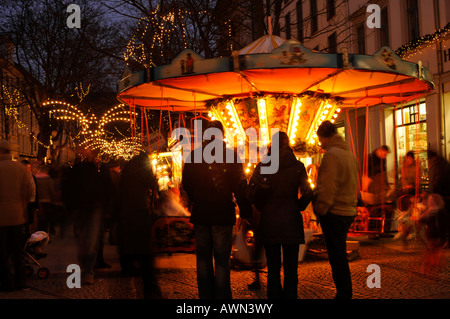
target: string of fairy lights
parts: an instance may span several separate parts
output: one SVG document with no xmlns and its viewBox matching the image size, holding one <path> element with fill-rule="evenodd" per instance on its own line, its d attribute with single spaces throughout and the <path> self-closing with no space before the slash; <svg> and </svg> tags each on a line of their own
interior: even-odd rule
<svg viewBox="0 0 450 319">
<path fill-rule="evenodd" d="M 128 66 L 133 62 L 145 67 L 156 67 L 157 65 L 154 60 L 156 55 L 162 58 L 163 62 L 167 51 L 164 45 L 167 44 L 172 45 L 181 34 L 181 44 L 184 49 L 188 48 L 187 38 L 186 21 L 186 16 L 192 16 L 193 12 L 188 10 L 178 9 L 165 13 L 161 12 L 159 4 L 154 11 L 149 12 L 147 16 L 142 17 L 138 20 L 136 29 L 127 44 L 123 57 Z M 228 36 L 231 37 L 232 31 L 230 20 L 224 22 L 225 25 L 228 25 Z M 197 15 L 206 15 L 210 13 L 206 10 L 196 12 Z M 232 44 L 230 49 L 233 49 Z"/>
<path fill-rule="evenodd" d="M 161 48 L 164 42 L 170 43 L 174 34 L 181 32 L 184 48 L 187 48 L 187 43 L 186 39 L 185 26 L 183 20 L 183 11 L 179 10 L 176 12 L 170 12 L 166 14 L 161 13 L 158 5 L 157 8 L 147 16 L 141 17 L 138 21 L 136 31 L 128 42 L 126 49 L 123 55 L 126 63 L 129 64 L 132 60 L 146 67 L 152 67 L 156 66 L 151 53 L 157 47 Z M 150 44 L 150 52 L 147 52 L 146 48 L 146 44 Z M 159 55 L 164 56 L 164 50 L 160 49 Z"/>
<path fill-rule="evenodd" d="M 43 144 L 32 131 L 32 129 L 23 121 L 19 117 L 19 106 L 29 107 L 27 104 L 23 103 L 23 97 L 21 93 L 18 89 L 14 88 L 10 92 L 10 88 L 3 84 L 2 87 L 2 93 L 4 93 L 0 95 L 0 100 L 2 100 L 5 111 L 5 115 L 13 118 L 14 122 L 18 128 L 29 132 L 29 136 L 34 139 L 36 143 L 37 143 L 47 149 L 51 146 Z"/>
<path fill-rule="evenodd" d="M 396 54 L 402 58 L 402 59 L 406 59 L 411 57 L 421 52 L 424 48 L 429 47 L 433 45 L 437 42 L 444 42 L 450 31 L 450 21 L 445 27 L 438 29 L 433 33 L 427 34 L 421 37 L 402 46 L 396 50 Z"/>
</svg>

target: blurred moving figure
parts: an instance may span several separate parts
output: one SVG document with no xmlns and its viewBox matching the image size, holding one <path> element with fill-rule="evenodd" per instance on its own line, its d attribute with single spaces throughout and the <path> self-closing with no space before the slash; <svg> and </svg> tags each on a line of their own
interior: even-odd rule
<svg viewBox="0 0 450 319">
<path fill-rule="evenodd" d="M 161 298 L 161 292 L 157 282 L 154 266 L 154 260 L 152 250 L 152 228 L 154 219 L 153 206 L 153 199 L 158 189 L 157 181 L 153 174 L 151 163 L 149 158 L 146 153 L 142 152 L 125 164 L 121 172 L 120 190 L 121 208 L 118 219 L 119 229 L 119 238 L 118 247 L 123 276 L 134 276 L 139 274 L 142 277 L 144 286 L 144 298 L 149 299 L 156 299 Z"/>
<path fill-rule="evenodd" d="M 32 187 L 31 182 L 31 177 L 25 166 L 17 162 L 12 161 L 11 152 L 13 146 L 7 141 L 1 140 L 0 143 L 0 286 L 0 290 L 5 291 L 10 291 L 25 288 L 25 264 L 23 256 L 23 250 L 26 239 L 27 232 L 26 231 L 28 218 L 27 207 L 29 202 Z M 14 275 L 11 273 L 9 259 L 11 255 L 14 266 Z"/>
<path fill-rule="evenodd" d="M 81 150 L 84 157 L 83 159 L 79 158 L 72 168 L 69 173 L 67 184 L 69 188 L 67 191 L 70 197 L 69 204 L 74 211 L 74 226 L 78 231 L 77 243 L 78 253 L 78 260 L 82 273 L 82 279 L 85 284 L 94 284 L 94 267 L 96 263 L 104 230 L 104 216 L 106 204 L 106 182 L 104 178 L 100 173 L 97 164 L 95 155 L 89 150 Z"/>
<path fill-rule="evenodd" d="M 408 194 L 411 195 L 416 195 L 416 190 L 417 182 L 417 178 L 420 178 L 421 174 L 421 170 L 419 162 L 415 160 L 414 151 L 409 151 L 406 155 L 401 167 L 402 195 Z"/>
<path fill-rule="evenodd" d="M 428 151 L 429 185 L 428 192 L 431 194 L 437 194 L 441 196 L 444 202 L 444 208 L 438 215 L 441 242 L 446 243 L 448 249 L 450 246 L 450 174 L 450 164 L 441 156 L 440 156 L 435 152 L 430 150 Z"/>
</svg>

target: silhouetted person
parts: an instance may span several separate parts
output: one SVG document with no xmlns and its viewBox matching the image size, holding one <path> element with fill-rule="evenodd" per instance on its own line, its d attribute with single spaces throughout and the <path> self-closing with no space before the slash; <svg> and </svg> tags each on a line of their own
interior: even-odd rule
<svg viewBox="0 0 450 319">
<path fill-rule="evenodd" d="M 365 182 L 364 188 L 368 193 L 372 194 L 373 202 L 366 204 L 372 205 L 376 205 L 385 203 L 386 201 L 387 194 L 389 190 L 389 185 L 387 176 L 387 172 L 386 157 L 390 151 L 387 145 L 383 145 L 373 151 L 368 157 L 368 169 L 367 174 L 364 178 Z"/>
<path fill-rule="evenodd" d="M 259 163 L 256 167 L 248 186 L 257 188 L 258 181 L 262 175 L 267 179 L 265 194 L 257 193 L 261 191 L 256 188 L 254 205 L 261 211 L 259 233 L 261 242 L 264 246 L 267 261 L 268 273 L 267 294 L 269 299 L 297 299 L 299 246 L 305 243 L 304 235 L 303 220 L 301 213 L 308 205 L 312 199 L 312 192 L 304 164 L 298 161 L 289 145 L 289 138 L 285 132 L 274 133 L 270 150 L 272 156 L 274 151 L 278 151 L 279 157 L 271 160 L 279 160 L 278 170 L 273 174 L 261 174 L 261 167 L 269 164 Z M 278 138 L 279 144 L 278 150 L 273 149 L 277 146 L 272 143 L 274 138 Z M 284 286 L 281 282 L 281 268 L 282 264 L 284 272 Z M 299 201 L 299 191 L 302 193 Z M 260 196 L 261 201 L 257 200 Z"/>
<path fill-rule="evenodd" d="M 450 164 L 444 158 L 433 151 L 428 151 L 429 183 L 428 193 L 432 194 L 437 194 L 441 196 L 444 202 L 444 209 L 439 210 L 438 216 L 440 237 L 443 245 L 447 240 L 448 247 L 450 247 L 450 172 Z"/>
<path fill-rule="evenodd" d="M 119 244 L 118 246 L 123 276 L 134 276 L 139 272 L 142 276 L 144 287 L 144 298 L 161 298 L 161 292 L 157 282 L 154 266 L 154 260 L 152 250 L 153 202 L 153 197 L 157 189 L 157 182 L 152 170 L 151 162 L 148 156 L 142 152 L 124 165 L 121 174 L 120 192 L 121 200 L 121 210 L 119 214 Z M 136 263 L 141 264 L 141 270 L 136 267 Z"/>
<path fill-rule="evenodd" d="M 23 255 L 23 250 L 26 239 L 25 237 L 28 218 L 27 210 L 27 206 L 29 202 L 31 190 L 31 177 L 25 166 L 17 162 L 12 161 L 11 153 L 12 147 L 7 141 L 1 140 L 0 143 L 0 285 L 0 290 L 9 291 L 16 289 L 21 289 L 25 287 L 25 267 Z M 9 256 L 12 256 L 14 267 L 14 275 L 10 272 Z"/>
<path fill-rule="evenodd" d="M 215 133 L 219 133 L 209 142 L 205 142 L 203 149 L 210 145 L 218 145 L 216 152 L 223 151 L 223 158 L 207 163 L 204 157 L 197 159 L 195 150 L 189 154 L 184 167 L 182 182 L 183 188 L 193 206 L 190 220 L 194 227 L 197 258 L 197 280 L 200 299 L 227 299 L 232 298 L 230 279 L 230 259 L 232 247 L 232 232 L 236 219 L 235 205 L 233 201 L 233 194 L 240 209 L 241 217 L 245 219 L 251 216 L 251 206 L 246 197 L 246 190 L 247 182 L 242 163 L 238 160 L 238 156 L 234 150 L 228 149 L 223 140 L 224 129 L 221 123 L 217 121 L 211 121 L 209 128 L 215 128 Z M 195 164 L 194 159 L 200 161 Z M 227 159 L 234 159 L 228 163 Z"/>
<path fill-rule="evenodd" d="M 97 259 L 104 228 L 104 212 L 106 200 L 106 183 L 97 166 L 95 155 L 89 150 L 84 150 L 84 160 L 76 162 L 69 173 L 68 182 L 72 199 L 70 200 L 74 214 L 74 223 L 79 233 L 77 238 L 78 250 L 78 261 L 81 268 L 83 280 L 85 284 L 93 284 L 94 280 L 94 267 Z"/>
</svg>

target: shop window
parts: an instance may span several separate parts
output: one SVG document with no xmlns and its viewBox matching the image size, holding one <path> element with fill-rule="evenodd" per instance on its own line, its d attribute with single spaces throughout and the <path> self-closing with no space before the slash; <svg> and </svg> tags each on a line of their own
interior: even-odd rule
<svg viewBox="0 0 450 319">
<path fill-rule="evenodd" d="M 428 166 L 427 159 L 427 134 L 426 111 L 426 103 L 421 103 L 412 105 L 400 107 L 395 110 L 395 119 L 397 148 L 397 160 L 399 172 L 404 158 L 409 151 L 414 151 L 416 160 L 421 164 L 421 186 L 426 185 L 427 171 Z"/>
</svg>

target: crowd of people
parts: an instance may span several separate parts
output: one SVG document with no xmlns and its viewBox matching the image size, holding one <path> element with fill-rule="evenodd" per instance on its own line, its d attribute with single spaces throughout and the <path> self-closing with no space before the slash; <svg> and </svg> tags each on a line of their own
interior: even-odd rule
<svg viewBox="0 0 450 319">
<path fill-rule="evenodd" d="M 5 141 L 1 141 L 0 146 L 0 291 L 11 291 L 25 288 L 25 268 L 24 247 L 31 234 L 35 232 L 44 232 L 50 235 L 50 239 L 59 231 L 60 238 L 66 236 L 68 231 L 72 229 L 77 245 L 77 257 L 81 272 L 83 284 L 93 284 L 96 269 L 112 267 L 103 259 L 103 252 L 105 229 L 109 229 L 109 241 L 117 245 L 120 256 L 121 272 L 122 276 L 142 276 L 144 283 L 144 298 L 157 298 L 161 296 L 153 267 L 150 235 L 152 222 L 152 196 L 157 190 L 157 183 L 147 156 L 144 152 L 123 165 L 115 161 L 99 164 L 96 156 L 89 150 L 79 150 L 74 165 L 56 170 L 53 166 L 39 165 L 34 167 L 29 161 L 13 162 L 11 154 L 15 146 Z M 39 252 L 34 256 L 37 260 L 46 257 L 46 252 Z M 10 258 L 14 265 L 14 272 L 11 271 Z"/>
<path fill-rule="evenodd" d="M 326 151 L 319 172 L 315 191 L 311 189 L 305 167 L 295 156 L 285 132 L 276 132 L 272 138 L 278 141 L 279 150 L 268 149 L 268 156 L 274 151 L 278 151 L 278 170 L 273 174 L 263 174 L 264 165 L 274 164 L 263 160 L 257 166 L 248 183 L 240 161 L 227 162 L 226 160 L 209 163 L 204 160 L 195 160 L 195 150 L 190 154 L 183 170 L 182 186 L 188 197 L 191 204 L 191 221 L 194 225 L 197 259 L 197 276 L 199 297 L 207 299 L 220 298 L 233 298 L 230 283 L 230 256 L 232 244 L 232 229 L 236 221 L 236 205 L 241 219 L 251 219 L 253 213 L 252 204 L 260 212 L 258 232 L 258 240 L 264 247 L 268 267 L 267 296 L 272 299 L 297 299 L 299 250 L 300 244 L 306 243 L 301 212 L 312 202 L 314 206 L 314 212 L 320 219 L 330 259 L 330 263 L 337 291 L 336 298 L 347 299 L 352 297 L 352 285 L 346 250 L 346 235 L 356 213 L 357 195 L 357 171 L 356 160 L 350 152 L 348 146 L 338 134 L 336 128 L 330 121 L 321 124 L 317 132 L 322 146 Z M 214 140 L 223 137 L 224 130 L 220 121 L 211 121 L 208 126 L 216 128 L 222 133 L 199 147 L 205 147 Z M 223 148 L 222 158 L 237 158 L 237 154 L 226 146 L 223 140 L 219 140 Z M 284 272 L 284 281 L 281 283 L 281 266 Z"/>
<path fill-rule="evenodd" d="M 390 195 L 386 171 L 386 159 L 389 149 L 384 145 L 369 155 L 367 174 L 362 178 L 362 190 L 358 186 L 358 165 L 346 142 L 337 132 L 335 125 L 326 120 L 318 127 L 317 135 L 324 151 L 314 190 L 310 185 L 305 167 L 295 156 L 286 133 L 278 132 L 272 137 L 279 141 L 278 170 L 273 174 L 263 174 L 263 167 L 273 164 L 265 161 L 259 162 L 249 180 L 236 152 L 228 148 L 223 140 L 224 129 L 220 121 L 210 121 L 207 128 L 215 128 L 222 133 L 203 143 L 200 148 L 222 145 L 223 161 L 194 160 L 195 149 L 187 158 L 183 171 L 181 189 L 189 211 L 195 240 L 198 292 L 201 299 L 232 298 L 230 275 L 230 261 L 237 210 L 242 220 L 251 220 L 258 213 L 257 242 L 264 247 L 268 270 L 267 295 L 270 299 L 297 299 L 299 247 L 306 242 L 301 212 L 311 203 L 323 233 L 338 299 L 352 299 L 352 283 L 346 249 L 347 234 L 361 203 L 374 207 L 385 202 Z M 11 145 L 1 141 L 0 146 L 0 289 L 8 291 L 25 287 L 24 263 L 22 253 L 24 241 L 33 231 L 44 231 L 53 235 L 57 226 L 62 237 L 72 227 L 77 242 L 78 258 L 84 284 L 92 284 L 95 279 L 95 268 L 110 267 L 103 258 L 105 226 L 110 229 L 110 241 L 118 246 L 122 276 L 143 276 L 144 298 L 161 298 L 161 291 L 157 284 L 152 249 L 152 226 L 158 216 L 157 211 L 162 199 L 172 197 L 167 194 L 172 185 L 166 173 L 158 180 L 147 154 L 142 152 L 125 163 L 110 162 L 100 166 L 91 150 L 83 150 L 72 167 L 58 170 L 41 164 L 35 172 L 28 161 L 16 162 L 11 160 Z M 429 152 L 429 196 L 423 197 L 428 209 L 428 217 L 421 220 L 431 237 L 438 238 L 441 246 L 448 235 L 449 218 L 445 207 L 449 207 L 450 191 L 447 181 L 450 165 L 435 153 Z M 413 153 L 408 153 L 402 168 L 401 195 L 417 195 L 416 177 L 419 171 Z M 432 230 L 430 220 L 438 221 L 441 227 Z M 9 265 L 10 255 L 15 265 L 13 275 Z M 284 282 L 280 281 L 283 266 Z M 268 155 L 274 151 L 270 145 Z"/>
</svg>

